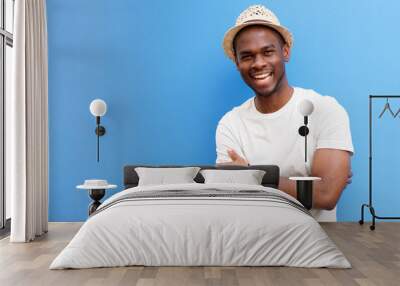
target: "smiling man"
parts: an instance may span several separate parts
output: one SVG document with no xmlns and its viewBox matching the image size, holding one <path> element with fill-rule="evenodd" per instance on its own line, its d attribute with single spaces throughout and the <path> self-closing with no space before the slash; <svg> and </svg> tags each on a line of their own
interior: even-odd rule
<svg viewBox="0 0 400 286">
<path fill-rule="evenodd" d="M 336 221 L 336 205 L 342 192 L 351 179 L 351 165 L 350 158 L 354 151 L 351 136 L 348 115 L 342 106 L 332 97 L 320 95 L 314 91 L 290 86 L 285 71 L 285 65 L 289 60 L 293 41 L 291 33 L 283 26 L 272 12 L 263 6 L 255 4 L 242 12 L 236 21 L 236 25 L 227 31 L 224 38 L 223 45 L 226 55 L 234 62 L 244 81 L 256 95 L 225 114 L 218 124 L 216 135 L 217 164 L 251 165 L 274 164 L 279 166 L 281 175 L 279 189 L 296 198 L 295 182 L 288 179 L 289 176 L 317 176 L 323 179 L 314 183 L 313 214 L 320 221 Z M 315 111 L 309 116 L 308 155 L 307 161 L 312 164 L 304 164 L 304 138 L 298 134 L 298 129 L 303 123 L 303 117 L 298 110 L 298 104 L 305 100 L 312 101 Z"/>
</svg>

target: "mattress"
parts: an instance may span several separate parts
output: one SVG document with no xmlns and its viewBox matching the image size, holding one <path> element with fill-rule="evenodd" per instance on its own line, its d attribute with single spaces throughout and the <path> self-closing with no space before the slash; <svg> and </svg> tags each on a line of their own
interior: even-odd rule
<svg viewBox="0 0 400 286">
<path fill-rule="evenodd" d="M 311 267 L 350 268 L 349 262 L 307 210 L 294 198 L 276 189 L 262 186 L 233 184 L 192 184 L 159 185 L 136 187 L 125 190 L 107 199 L 99 208 L 82 226 L 75 236 L 50 265 L 50 269 L 112 267 L 137 265 L 152 266 L 276 266 Z"/>
</svg>

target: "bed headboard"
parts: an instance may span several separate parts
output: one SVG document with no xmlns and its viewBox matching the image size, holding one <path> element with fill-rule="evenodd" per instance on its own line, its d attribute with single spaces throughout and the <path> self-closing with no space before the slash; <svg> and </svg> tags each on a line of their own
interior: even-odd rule
<svg viewBox="0 0 400 286">
<path fill-rule="evenodd" d="M 202 169 L 218 169 L 231 170 L 254 169 L 267 171 L 262 180 L 262 185 L 268 187 L 278 188 L 279 180 L 279 167 L 275 165 L 253 165 L 248 167 L 227 165 L 223 166 L 205 165 L 198 165 Z M 157 167 L 170 168 L 183 167 L 185 166 L 162 165 L 158 166 L 150 165 L 125 165 L 124 168 L 124 189 L 135 187 L 138 185 L 139 178 L 135 170 L 136 167 Z M 204 178 L 199 172 L 194 180 L 198 183 L 204 183 Z"/>
</svg>

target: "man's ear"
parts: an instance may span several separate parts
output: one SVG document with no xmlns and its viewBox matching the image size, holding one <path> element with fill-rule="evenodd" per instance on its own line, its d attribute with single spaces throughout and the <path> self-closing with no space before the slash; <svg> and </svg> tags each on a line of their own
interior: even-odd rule
<svg viewBox="0 0 400 286">
<path fill-rule="evenodd" d="M 290 58 L 290 53 L 291 51 L 288 45 L 287 46 L 286 42 L 282 48 L 282 52 L 283 56 L 285 62 L 289 62 Z"/>
</svg>

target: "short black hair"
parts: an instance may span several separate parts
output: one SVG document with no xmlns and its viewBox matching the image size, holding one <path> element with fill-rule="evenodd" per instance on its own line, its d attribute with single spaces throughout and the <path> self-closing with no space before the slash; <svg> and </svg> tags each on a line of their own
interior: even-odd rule
<svg viewBox="0 0 400 286">
<path fill-rule="evenodd" d="M 286 42 L 282 35 L 275 29 L 269 26 L 258 24 L 254 24 L 256 25 L 250 25 L 245 27 L 238 32 L 235 36 L 232 41 L 232 46 L 234 55 L 236 58 L 236 41 L 239 35 L 245 31 L 253 27 L 260 27 L 268 29 L 274 32 L 277 36 L 279 40 L 279 42 L 282 48 L 286 43 Z"/>
</svg>

